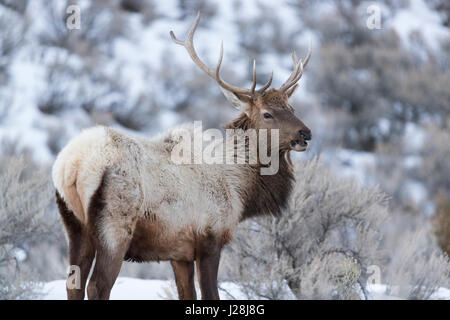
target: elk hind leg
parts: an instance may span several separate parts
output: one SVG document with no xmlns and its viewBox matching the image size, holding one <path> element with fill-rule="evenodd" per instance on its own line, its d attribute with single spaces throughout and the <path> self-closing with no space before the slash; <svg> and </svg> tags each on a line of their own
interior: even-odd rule
<svg viewBox="0 0 450 320">
<path fill-rule="evenodd" d="M 97 254 L 94 269 L 88 285 L 87 292 L 89 300 L 108 300 L 110 297 L 110 293 L 120 271 L 127 248 L 126 243 L 122 247 L 112 251 L 109 249 L 103 247 L 97 248 Z"/>
<path fill-rule="evenodd" d="M 96 259 L 94 269 L 87 288 L 87 292 L 89 300 L 105 300 L 109 299 L 111 290 L 120 271 L 124 259 L 129 247 L 135 227 L 135 223 L 124 217 L 118 221 L 112 217 L 107 212 L 103 212 L 103 215 L 108 217 L 100 224 L 99 228 L 104 230 L 97 230 L 98 235 L 96 238 Z"/>
<path fill-rule="evenodd" d="M 67 296 L 69 300 L 83 300 L 85 295 L 85 289 L 87 280 L 95 254 L 95 248 L 91 237 L 86 227 L 77 219 L 72 211 L 68 209 L 67 205 L 57 191 L 56 193 L 56 197 L 59 210 L 68 237 L 70 270 L 66 287 L 67 291 Z"/>
<path fill-rule="evenodd" d="M 111 290 L 121 269 L 122 263 L 129 248 L 133 235 L 136 226 L 138 209 L 140 203 L 138 195 L 132 193 L 137 189 L 132 180 L 128 179 L 125 171 L 121 170 L 112 170 L 104 174 L 101 184 L 90 200 L 90 204 L 88 216 L 93 227 L 93 234 L 95 234 L 96 260 L 93 272 L 87 288 L 88 298 L 105 300 L 109 299 Z"/>
</svg>

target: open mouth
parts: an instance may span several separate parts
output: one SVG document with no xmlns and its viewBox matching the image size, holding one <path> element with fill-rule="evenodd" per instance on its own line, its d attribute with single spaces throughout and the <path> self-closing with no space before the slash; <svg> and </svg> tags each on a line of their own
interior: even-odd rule
<svg viewBox="0 0 450 320">
<path fill-rule="evenodd" d="M 294 140 L 292 141 L 291 142 L 291 146 L 292 150 L 294 150 L 298 152 L 303 151 L 305 151 L 307 149 L 307 145 L 308 145 L 306 141 L 302 140 L 303 141 Z"/>
</svg>

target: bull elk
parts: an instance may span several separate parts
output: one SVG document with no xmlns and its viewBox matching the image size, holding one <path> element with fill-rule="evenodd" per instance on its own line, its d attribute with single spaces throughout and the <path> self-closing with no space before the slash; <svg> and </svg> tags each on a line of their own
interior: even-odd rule
<svg viewBox="0 0 450 320">
<path fill-rule="evenodd" d="M 217 277 L 221 250 L 230 240 L 238 223 L 248 218 L 261 215 L 278 215 L 285 206 L 293 185 L 294 177 L 290 160 L 290 151 L 305 151 L 312 132 L 294 114 L 294 110 L 288 101 L 298 86 L 298 82 L 311 55 L 311 43 L 305 60 L 297 59 L 296 54 L 292 54 L 293 72 L 279 89 L 270 88 L 273 74 L 265 85 L 256 91 L 256 71 L 253 63 L 253 82 L 250 89 L 241 88 L 228 83 L 219 76 L 223 53 L 223 45 L 215 71 L 209 68 L 199 58 L 194 48 L 193 38 L 200 19 L 198 15 L 185 41 L 179 40 L 170 32 L 173 41 L 186 49 L 193 62 L 219 85 L 228 101 L 241 112 L 240 116 L 224 126 L 244 133 L 249 130 L 279 129 L 279 170 L 273 175 L 260 175 L 260 163 L 252 164 L 247 163 L 232 165 L 223 164 L 209 165 L 204 164 L 176 165 L 171 160 L 171 152 L 178 141 L 176 130 L 151 138 L 135 137 L 112 128 L 99 126 L 87 129 L 68 143 L 58 155 L 52 170 L 53 181 L 56 188 L 56 199 L 68 239 L 70 264 L 78 266 L 80 273 L 80 288 L 67 288 L 68 299 L 84 299 L 87 279 L 95 256 L 95 265 L 87 289 L 88 299 L 107 299 L 124 261 L 144 262 L 166 260 L 171 262 L 180 299 L 196 299 L 194 280 L 194 262 L 203 299 L 219 299 Z"/>
</svg>

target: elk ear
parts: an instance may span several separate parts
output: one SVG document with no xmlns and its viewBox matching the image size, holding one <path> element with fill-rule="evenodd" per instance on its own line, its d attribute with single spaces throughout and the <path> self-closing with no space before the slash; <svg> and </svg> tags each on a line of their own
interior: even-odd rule
<svg viewBox="0 0 450 320">
<path fill-rule="evenodd" d="M 296 84 L 285 93 L 289 96 L 287 97 L 291 97 L 291 95 L 295 92 L 298 87 L 298 84 Z"/>
<path fill-rule="evenodd" d="M 250 109 L 251 103 L 251 98 L 244 95 L 237 94 L 220 87 L 226 98 L 235 108 L 247 114 L 248 115 Z"/>
</svg>

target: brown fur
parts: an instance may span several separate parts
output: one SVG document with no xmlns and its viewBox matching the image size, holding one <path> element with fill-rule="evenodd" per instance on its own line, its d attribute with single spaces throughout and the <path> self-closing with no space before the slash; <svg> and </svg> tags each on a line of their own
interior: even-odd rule
<svg viewBox="0 0 450 320">
<path fill-rule="evenodd" d="M 104 173 L 101 184 L 91 199 L 88 214 L 91 223 L 88 227 L 90 232 L 95 240 L 96 256 L 96 261 L 92 275 L 88 285 L 87 292 L 90 300 L 104 300 L 109 299 L 111 290 L 118 275 L 122 264 L 123 258 L 129 246 L 133 227 L 131 224 L 129 227 L 129 237 L 123 239 L 119 245 L 113 252 L 104 246 L 103 241 L 100 241 L 100 223 L 104 215 L 109 215 L 108 210 L 106 210 L 107 204 L 105 197 L 107 191 L 106 187 L 108 178 L 111 174 L 111 170 Z"/>
<path fill-rule="evenodd" d="M 245 219 L 260 215 L 271 215 L 278 216 L 285 207 L 294 182 L 294 177 L 291 166 L 286 160 L 284 154 L 289 151 L 281 151 L 280 155 L 279 170 L 275 175 L 260 175 L 260 165 L 255 165 L 247 178 L 248 182 L 248 187 L 239 191 L 244 205 L 243 215 L 243 219 Z M 232 129 L 241 129 L 246 130 L 252 126 L 251 119 L 243 112 L 238 118 L 226 124 L 223 128 Z"/>
<path fill-rule="evenodd" d="M 292 107 L 290 107 L 287 101 L 288 97 L 288 95 L 273 88 L 268 90 L 260 97 L 260 101 L 258 101 L 259 104 L 263 104 L 270 107 L 271 108 L 277 108 L 289 111 L 293 111 Z"/>
<path fill-rule="evenodd" d="M 139 262 L 160 261 L 168 260 L 187 261 L 195 261 L 197 252 L 196 245 L 204 239 L 205 235 L 197 233 L 191 229 L 182 231 L 174 235 L 167 235 L 164 231 L 164 225 L 155 218 L 150 215 L 150 219 L 142 219 L 137 222 L 130 245 L 124 258 L 125 261 Z M 225 231 L 223 234 L 215 235 L 215 242 L 222 246 L 228 243 L 232 239 L 231 231 Z M 212 238 L 210 234 L 208 238 Z"/>
<path fill-rule="evenodd" d="M 195 258 L 194 243 L 195 245 L 195 238 L 190 236 L 194 233 L 193 230 L 187 230 L 183 231 L 179 234 L 171 236 L 167 236 L 164 231 L 164 226 L 157 220 L 142 220 L 137 223 L 130 246 L 125 256 L 125 260 L 139 262 L 169 260 L 178 260 L 193 261 Z M 185 241 L 187 237 L 189 240 Z"/>
<path fill-rule="evenodd" d="M 68 209 L 66 204 L 57 191 L 56 192 L 56 198 L 61 217 L 66 230 L 69 243 L 69 264 L 79 266 L 81 274 L 80 289 L 67 289 L 68 299 L 75 300 L 80 300 L 84 299 L 86 283 L 95 253 L 94 244 L 88 230 L 80 222 L 75 216 L 73 212 Z M 74 276 L 73 272 L 68 277 Z"/>
<path fill-rule="evenodd" d="M 254 170 L 252 176 L 248 178 L 249 180 L 249 187 L 240 193 L 244 207 L 242 218 L 242 220 L 256 216 L 263 215 L 268 215 L 279 216 L 284 208 L 286 207 L 289 196 L 293 187 L 294 176 L 291 168 L 283 156 L 280 157 L 279 170 L 275 175 L 259 175 L 259 169 Z"/>
<path fill-rule="evenodd" d="M 245 131 L 251 127 L 251 121 L 249 117 L 244 113 L 242 113 L 235 119 L 229 122 L 223 126 L 226 129 L 241 129 Z"/>
<path fill-rule="evenodd" d="M 194 281 L 194 261 L 170 261 L 174 272 L 177 287 L 178 295 L 180 300 L 196 300 L 197 298 Z"/>
<path fill-rule="evenodd" d="M 289 152 L 286 143 L 282 144 L 283 150 L 280 151 L 279 170 L 275 175 L 260 175 L 260 165 L 254 166 L 247 177 L 248 183 L 248 187 L 239 191 L 244 205 L 243 216 L 242 220 L 260 215 L 269 215 L 278 216 L 285 207 L 294 182 L 294 177 L 291 166 L 285 158 L 289 159 Z M 252 105 L 252 109 L 258 109 L 263 108 L 269 111 L 280 109 L 287 113 L 292 113 L 292 109 L 287 102 L 287 95 L 274 89 L 270 89 L 253 101 L 249 101 Z M 223 127 L 226 129 L 239 129 L 246 130 L 259 127 L 255 119 L 258 115 L 257 112 L 249 112 L 249 115 L 243 113 L 237 118 L 228 123 Z"/>
<path fill-rule="evenodd" d="M 223 245 L 217 235 L 211 233 L 207 233 L 197 240 L 196 247 L 196 266 L 203 300 L 219 300 L 219 294 L 217 284 L 217 277 L 221 250 Z"/>
<path fill-rule="evenodd" d="M 100 185 L 92 197 L 90 201 L 89 207 L 87 212 L 90 223 L 86 225 L 95 240 L 99 238 L 98 226 L 100 215 L 103 211 L 106 204 L 106 200 L 103 193 L 107 173 L 106 171 L 102 178 Z"/>
</svg>

